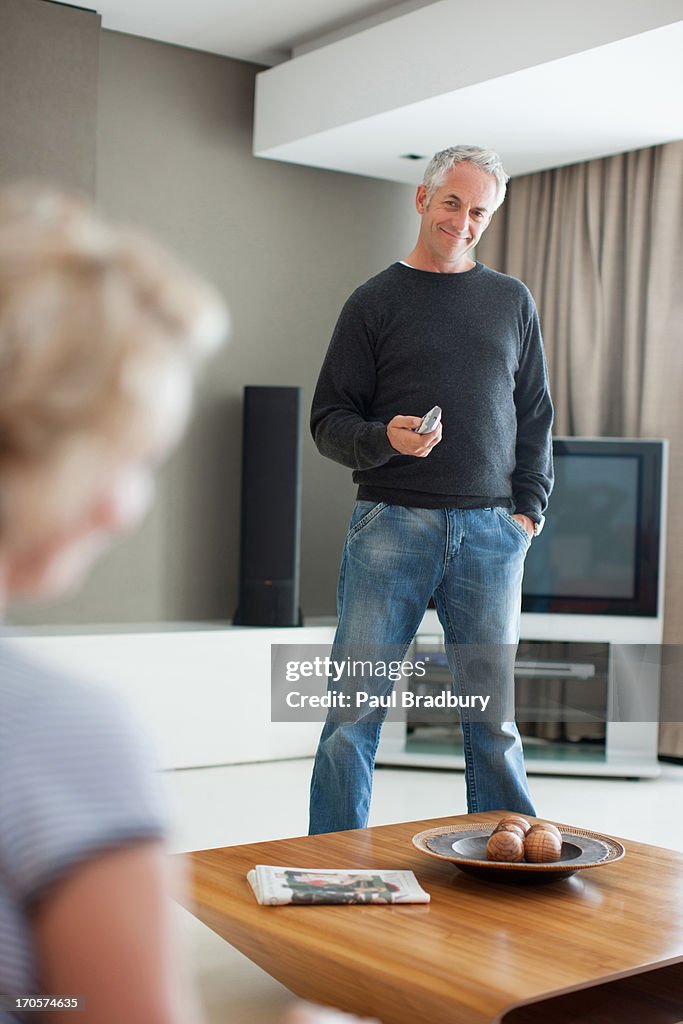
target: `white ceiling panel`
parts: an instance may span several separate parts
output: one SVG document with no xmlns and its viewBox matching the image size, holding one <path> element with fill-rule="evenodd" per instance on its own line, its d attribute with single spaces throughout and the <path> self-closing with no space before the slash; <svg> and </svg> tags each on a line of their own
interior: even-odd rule
<svg viewBox="0 0 683 1024">
<path fill-rule="evenodd" d="M 261 151 L 270 158 L 408 183 L 420 182 L 426 162 L 404 159 L 404 154 L 430 154 L 457 142 L 490 146 L 500 153 L 509 174 L 516 175 L 587 160 L 683 138 L 683 23 L 480 83 L 356 121 Z"/>
<path fill-rule="evenodd" d="M 511 174 L 520 174 L 683 138 L 683 0 L 572 0 L 572 5 L 543 0 L 490 0 L 478 6 L 466 0 L 253 0 L 102 0 L 96 5 L 105 28 L 269 66 L 258 75 L 254 151 L 258 156 L 409 183 L 419 181 L 425 162 L 402 159 L 404 153 L 430 154 L 459 140 L 498 148 Z M 73 5 L 92 9 L 93 1 L 71 0 Z"/>
<path fill-rule="evenodd" d="M 259 156 L 404 182 L 418 182 L 425 162 L 402 159 L 405 154 L 430 155 L 437 150 L 461 141 L 498 149 L 511 174 L 523 174 L 683 138 L 683 1 L 649 0 L 649 4 L 625 4 L 620 0 L 577 0 L 563 8 L 537 0 L 488 0 L 486 31 L 482 29 L 481 8 L 441 0 L 292 59 L 257 75 L 254 151 Z"/>
</svg>

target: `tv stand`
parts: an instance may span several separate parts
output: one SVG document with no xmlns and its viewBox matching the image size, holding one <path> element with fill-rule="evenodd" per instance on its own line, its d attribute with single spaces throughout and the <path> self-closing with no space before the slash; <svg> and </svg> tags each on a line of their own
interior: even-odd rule
<svg viewBox="0 0 683 1024">
<path fill-rule="evenodd" d="M 635 778 L 651 778 L 661 774 L 658 760 L 659 664 L 659 640 L 655 640 L 657 626 L 647 623 L 640 629 L 630 619 L 630 641 L 624 641 L 624 623 L 590 623 L 588 629 L 576 621 L 551 631 L 550 617 L 530 616 L 543 622 L 540 630 L 522 619 L 522 636 L 515 665 L 517 717 L 525 748 L 528 773 Z M 454 711 L 422 721 L 410 711 L 405 721 L 385 723 L 376 764 L 464 769 L 461 732 Z M 450 685 L 442 632 L 434 611 L 428 611 L 415 639 L 414 657 L 427 659 L 427 675 L 411 684 L 426 691 Z"/>
<path fill-rule="evenodd" d="M 542 661 L 526 661 L 517 657 L 515 665 L 515 675 L 525 678 L 531 678 L 535 677 L 544 678 L 583 679 L 595 677 L 595 665 L 590 662 L 564 662 Z"/>
</svg>

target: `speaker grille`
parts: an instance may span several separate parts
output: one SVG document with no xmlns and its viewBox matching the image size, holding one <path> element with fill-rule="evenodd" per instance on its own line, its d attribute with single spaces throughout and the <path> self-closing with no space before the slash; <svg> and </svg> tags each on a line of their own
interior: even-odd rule
<svg viewBox="0 0 683 1024">
<path fill-rule="evenodd" d="M 241 516 L 240 583 L 239 607 L 234 621 L 247 625 L 294 626 L 300 624 L 301 429 L 301 387 L 248 387 L 244 389 Z"/>
</svg>

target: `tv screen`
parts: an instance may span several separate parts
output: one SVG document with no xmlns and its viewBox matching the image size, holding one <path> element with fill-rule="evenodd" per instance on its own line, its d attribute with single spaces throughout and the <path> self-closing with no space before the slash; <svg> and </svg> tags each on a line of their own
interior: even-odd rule
<svg viewBox="0 0 683 1024">
<path fill-rule="evenodd" d="M 523 611 L 530 612 L 656 616 L 662 504 L 663 442 L 614 439 L 555 438 L 554 445 L 555 485 L 550 499 L 544 531 L 533 542 L 527 556 L 523 586 Z"/>
</svg>

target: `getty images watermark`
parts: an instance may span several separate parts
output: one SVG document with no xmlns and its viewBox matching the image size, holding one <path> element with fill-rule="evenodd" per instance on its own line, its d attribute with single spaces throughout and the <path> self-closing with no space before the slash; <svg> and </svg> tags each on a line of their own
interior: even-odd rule
<svg viewBox="0 0 683 1024">
<path fill-rule="evenodd" d="M 408 656 L 406 647 L 398 645 L 357 645 L 337 646 L 332 657 L 329 646 L 275 644 L 271 646 L 272 721 L 323 721 L 329 712 L 341 720 L 352 721 L 386 715 L 391 719 L 403 719 L 417 712 L 423 719 L 431 715 L 466 713 L 471 720 L 484 720 L 490 716 L 505 720 L 512 706 L 507 688 L 500 685 L 504 672 L 513 672 L 509 646 L 470 648 L 465 655 L 459 654 L 453 663 L 458 683 L 455 687 L 448 666 L 436 666 L 429 657 Z"/>
<path fill-rule="evenodd" d="M 427 662 L 418 658 L 412 661 L 360 659 L 348 657 L 343 660 L 317 656 L 311 660 L 287 660 L 285 667 L 286 683 L 299 683 L 303 680 L 318 679 L 330 685 L 324 694 L 304 692 L 299 688 L 286 691 L 285 700 L 287 707 L 294 709 L 306 708 L 375 709 L 390 709 L 479 708 L 485 712 L 491 699 L 490 695 L 472 694 L 458 696 L 452 692 L 422 693 L 414 689 L 391 689 L 388 693 L 380 682 L 401 683 L 407 680 L 421 680 L 427 675 Z M 346 689 L 333 689 L 338 685 L 344 683 Z M 372 688 L 368 687 L 369 682 L 380 683 Z"/>
<path fill-rule="evenodd" d="M 323 722 L 328 715 L 338 721 L 405 721 L 410 729 L 429 722 L 444 725 L 458 721 L 499 723 L 510 721 L 576 723 L 572 734 L 595 736 L 606 723 L 650 723 L 683 722 L 683 646 L 592 643 L 519 648 L 515 645 L 433 645 L 427 653 L 423 646 L 354 644 L 330 646 L 289 643 L 271 645 L 271 719 L 275 722 Z"/>
</svg>

